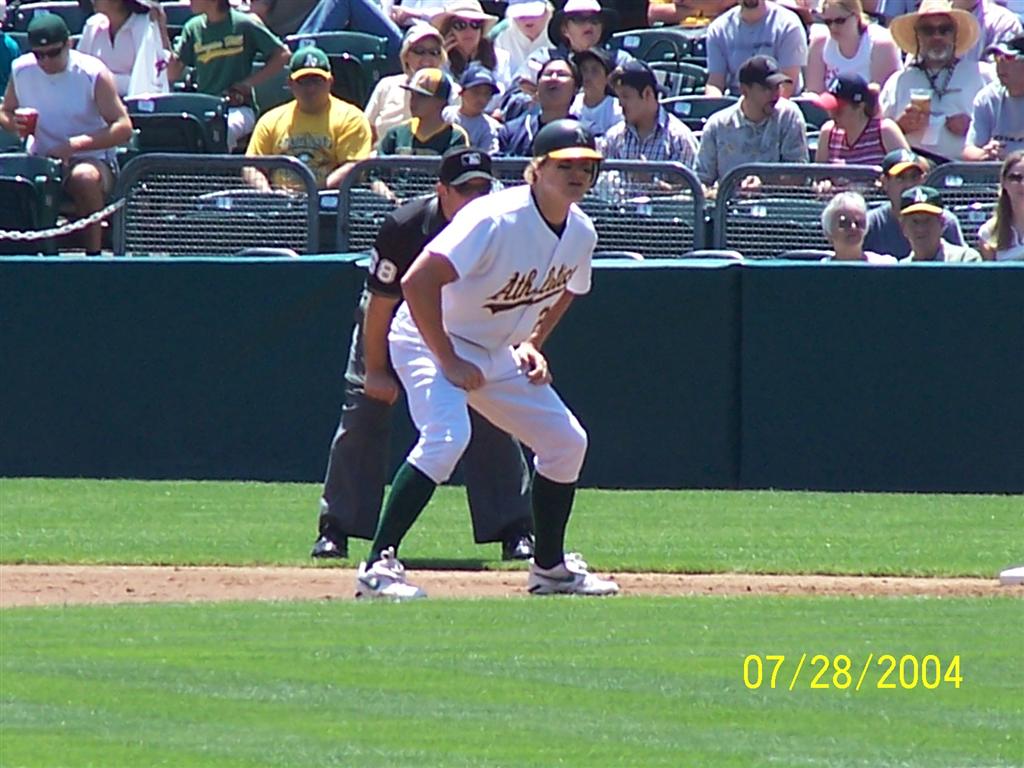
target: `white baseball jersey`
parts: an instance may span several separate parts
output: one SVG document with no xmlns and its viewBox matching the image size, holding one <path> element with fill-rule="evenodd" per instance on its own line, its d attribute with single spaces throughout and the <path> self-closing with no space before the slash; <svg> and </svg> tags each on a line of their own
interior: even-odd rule
<svg viewBox="0 0 1024 768">
<path fill-rule="evenodd" d="M 566 289 L 576 295 L 589 292 L 591 281 L 591 258 L 598 238 L 592 222 L 575 204 L 571 207 L 562 236 L 558 237 L 542 217 L 528 185 L 520 185 L 477 199 L 465 206 L 439 235 L 424 247 L 426 251 L 446 257 L 458 274 L 458 279 L 442 288 L 442 313 L 445 329 L 460 352 L 468 346 L 481 350 L 498 350 L 519 344 L 528 338 L 543 314 Z M 396 316 L 394 330 L 413 324 L 407 306 L 403 304 Z"/>
</svg>

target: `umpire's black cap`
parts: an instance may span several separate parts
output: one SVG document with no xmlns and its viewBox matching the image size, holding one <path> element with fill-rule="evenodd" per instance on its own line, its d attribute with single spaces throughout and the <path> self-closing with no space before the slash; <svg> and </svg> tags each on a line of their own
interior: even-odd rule
<svg viewBox="0 0 1024 768">
<path fill-rule="evenodd" d="M 533 141 L 533 158 L 547 157 L 554 159 L 574 159 L 603 160 L 602 156 L 596 147 L 596 141 L 592 133 L 579 121 L 571 119 L 558 119 L 544 126 L 536 135 Z"/>
<path fill-rule="evenodd" d="M 459 147 L 447 151 L 442 157 L 439 175 L 439 181 L 447 186 L 457 186 L 474 179 L 483 179 L 494 181 L 491 158 L 487 153 L 471 147 Z"/>
</svg>

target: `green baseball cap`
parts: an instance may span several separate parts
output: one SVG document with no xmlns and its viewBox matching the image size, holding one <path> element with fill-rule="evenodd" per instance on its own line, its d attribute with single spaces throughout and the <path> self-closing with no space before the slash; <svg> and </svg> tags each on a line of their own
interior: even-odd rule
<svg viewBox="0 0 1024 768">
<path fill-rule="evenodd" d="M 33 15 L 27 29 L 27 35 L 29 43 L 32 48 L 37 48 L 67 41 L 70 36 L 69 28 L 61 16 L 51 13 L 39 13 Z"/>
<path fill-rule="evenodd" d="M 290 80 L 296 80 L 307 75 L 315 75 L 326 79 L 331 76 L 331 67 L 329 58 L 325 52 L 313 46 L 303 46 L 294 53 L 290 61 Z"/>
<path fill-rule="evenodd" d="M 927 213 L 941 215 L 944 210 L 940 193 L 934 188 L 927 186 L 916 186 L 906 190 L 901 194 L 900 214 Z"/>
</svg>

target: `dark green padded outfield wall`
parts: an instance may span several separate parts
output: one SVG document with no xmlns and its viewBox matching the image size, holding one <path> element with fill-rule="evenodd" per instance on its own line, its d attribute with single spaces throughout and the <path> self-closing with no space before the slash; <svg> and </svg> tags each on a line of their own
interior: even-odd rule
<svg viewBox="0 0 1024 768">
<path fill-rule="evenodd" d="M 591 444 L 582 483 L 602 487 L 743 487 L 1024 492 L 1024 265 L 872 267 L 835 265 L 608 261 L 595 270 L 593 292 L 577 300 L 548 345 L 556 385 L 590 431 Z M 355 255 L 307 260 L 107 260 L 4 258 L 0 267 L 0 475 L 320 481 L 339 410 L 352 313 L 364 277 Z M 404 413 L 393 444 L 396 461 L 413 436 Z"/>
</svg>

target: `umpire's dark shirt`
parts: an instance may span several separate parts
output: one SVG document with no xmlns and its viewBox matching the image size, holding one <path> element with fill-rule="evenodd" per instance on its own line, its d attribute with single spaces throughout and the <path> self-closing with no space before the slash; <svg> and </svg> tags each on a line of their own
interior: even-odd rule
<svg viewBox="0 0 1024 768">
<path fill-rule="evenodd" d="M 421 252 L 426 244 L 436 236 L 448 223 L 441 209 L 436 195 L 412 200 L 387 215 L 376 237 L 366 283 L 367 290 L 375 294 L 393 298 L 402 298 L 400 281 L 413 261 Z"/>
<path fill-rule="evenodd" d="M 365 362 L 363 346 L 363 327 L 366 306 L 370 293 L 395 299 L 402 299 L 401 280 L 411 264 L 424 248 L 448 223 L 441 209 L 436 194 L 412 200 L 386 215 L 375 240 L 365 288 L 356 314 L 352 340 L 345 378 L 349 384 L 361 388 L 365 381 Z"/>
</svg>

